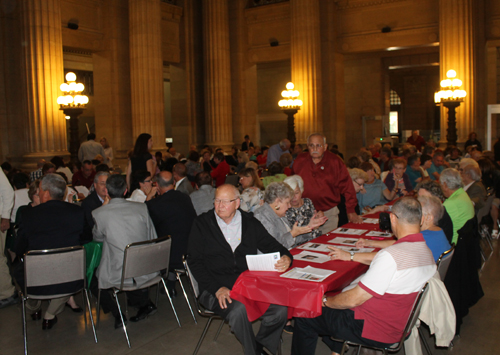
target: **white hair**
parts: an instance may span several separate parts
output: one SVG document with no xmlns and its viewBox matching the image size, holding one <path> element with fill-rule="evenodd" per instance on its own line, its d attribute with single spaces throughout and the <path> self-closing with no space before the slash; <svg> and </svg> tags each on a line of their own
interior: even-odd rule
<svg viewBox="0 0 500 355">
<path fill-rule="evenodd" d="M 293 175 L 286 178 L 285 178 L 283 182 L 287 184 L 295 191 L 296 187 L 297 189 L 297 186 L 302 193 L 304 190 L 304 186 L 303 179 L 298 175 Z"/>
</svg>

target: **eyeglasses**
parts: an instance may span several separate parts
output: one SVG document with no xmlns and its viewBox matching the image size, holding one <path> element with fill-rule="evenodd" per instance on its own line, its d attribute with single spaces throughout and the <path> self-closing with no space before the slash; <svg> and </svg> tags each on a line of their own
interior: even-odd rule
<svg viewBox="0 0 500 355">
<path fill-rule="evenodd" d="M 227 206 L 231 204 L 233 202 L 237 200 L 239 198 L 237 198 L 230 200 L 226 200 L 214 199 L 214 205 L 217 205 L 222 204 L 223 206 Z"/>
<path fill-rule="evenodd" d="M 361 183 L 361 184 L 355 180 L 354 181 L 358 186 L 362 188 L 364 185 L 364 183 Z"/>
<path fill-rule="evenodd" d="M 324 147 L 324 145 L 320 144 L 308 144 L 308 147 L 309 149 L 318 150 Z"/>
<path fill-rule="evenodd" d="M 146 180 L 142 183 L 152 183 L 152 180 Z"/>
</svg>

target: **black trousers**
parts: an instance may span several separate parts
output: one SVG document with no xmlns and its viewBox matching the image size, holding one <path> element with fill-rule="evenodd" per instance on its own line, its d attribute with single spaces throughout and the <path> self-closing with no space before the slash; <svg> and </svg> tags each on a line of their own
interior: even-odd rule
<svg viewBox="0 0 500 355">
<path fill-rule="evenodd" d="M 384 347 L 392 345 L 364 338 L 361 336 L 363 329 L 364 321 L 354 319 L 354 311 L 348 309 L 344 310 L 332 309 L 327 307 L 323 307 L 321 316 L 314 318 L 295 318 L 295 323 L 292 344 L 292 355 L 314 355 L 317 343 L 318 336 L 326 336 L 341 340 L 349 340 L 361 344 L 378 347 Z M 325 342 L 333 352 L 340 353 L 343 344 L 327 338 Z"/>
<path fill-rule="evenodd" d="M 149 288 L 144 288 L 144 289 L 133 291 L 126 291 L 127 298 L 127 302 L 129 306 L 140 308 L 148 305 L 150 301 L 149 298 Z M 102 290 L 100 297 L 100 304 L 102 309 L 105 314 L 111 312 L 114 317 L 118 317 L 119 315 L 117 306 L 112 294 L 112 290 Z M 90 290 L 97 299 L 99 293 L 98 280 L 94 272 L 94 274 L 90 284 Z"/>
</svg>

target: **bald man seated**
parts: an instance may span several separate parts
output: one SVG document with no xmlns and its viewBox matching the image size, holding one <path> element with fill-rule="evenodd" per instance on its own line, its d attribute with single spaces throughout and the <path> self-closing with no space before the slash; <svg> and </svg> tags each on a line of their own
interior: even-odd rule
<svg viewBox="0 0 500 355">
<path fill-rule="evenodd" d="M 188 254 L 188 262 L 193 275 L 199 284 L 200 292 L 199 302 L 228 321 L 232 331 L 243 345 L 246 355 L 261 354 L 264 347 L 275 355 L 278 348 L 283 327 L 287 319 L 287 306 L 271 305 L 262 317 L 262 322 L 258 335 L 254 335 L 251 322 L 249 322 L 244 304 L 230 298 L 230 292 L 239 275 L 247 269 L 246 255 L 255 255 L 259 250 L 265 253 L 280 252 L 281 257 L 275 266 L 276 270 L 282 272 L 288 269 L 292 262 L 292 256 L 288 250 L 275 240 L 252 214 L 239 210 L 240 198 L 238 190 L 234 186 L 225 184 L 217 188 L 214 203 L 214 209 L 202 214 L 195 219 L 189 239 Z"/>
</svg>

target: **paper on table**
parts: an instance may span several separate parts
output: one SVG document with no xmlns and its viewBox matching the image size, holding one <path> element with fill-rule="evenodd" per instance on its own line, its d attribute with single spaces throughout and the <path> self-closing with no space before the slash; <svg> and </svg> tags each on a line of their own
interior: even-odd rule
<svg viewBox="0 0 500 355">
<path fill-rule="evenodd" d="M 328 234 L 340 234 L 357 235 L 361 235 L 367 231 L 367 230 L 358 229 L 338 228 Z"/>
<path fill-rule="evenodd" d="M 392 237 L 392 233 L 384 232 L 374 231 L 372 231 L 368 233 L 367 232 L 366 236 L 381 237 Z"/>
<path fill-rule="evenodd" d="M 341 237 L 337 237 L 327 242 L 331 243 L 340 244 L 354 246 L 359 239 L 355 238 L 347 238 Z"/>
<path fill-rule="evenodd" d="M 337 271 L 316 268 L 308 266 L 304 268 L 294 268 L 289 271 L 285 273 L 280 275 L 280 277 L 302 280 L 317 282 L 320 282 L 324 280 L 329 276 Z"/>
<path fill-rule="evenodd" d="M 377 224 L 379 223 L 379 219 L 375 218 L 363 218 L 363 223 Z"/>
<path fill-rule="evenodd" d="M 275 269 L 275 265 L 280 258 L 280 252 L 276 252 L 274 253 L 263 254 L 253 255 L 247 255 L 246 258 L 249 271 L 278 271 Z"/>
<path fill-rule="evenodd" d="M 297 247 L 300 249 L 311 250 L 325 252 L 330 252 L 330 249 L 327 248 L 328 245 L 324 244 L 309 242 Z"/>
<path fill-rule="evenodd" d="M 329 261 L 330 261 L 330 259 L 328 255 L 324 254 L 316 253 L 309 251 L 302 251 L 302 252 L 296 255 L 294 255 L 294 260 L 301 260 L 309 262 L 319 263 L 323 263 Z"/>
<path fill-rule="evenodd" d="M 78 186 L 73 186 L 73 187 L 78 193 L 82 193 L 86 198 L 89 194 L 89 191 L 87 187 L 80 185 Z"/>
<path fill-rule="evenodd" d="M 371 252 L 375 250 L 374 248 L 359 248 L 343 246 L 335 246 L 336 248 L 349 252 L 354 251 L 352 252 L 359 253 L 367 253 Z"/>
</svg>

